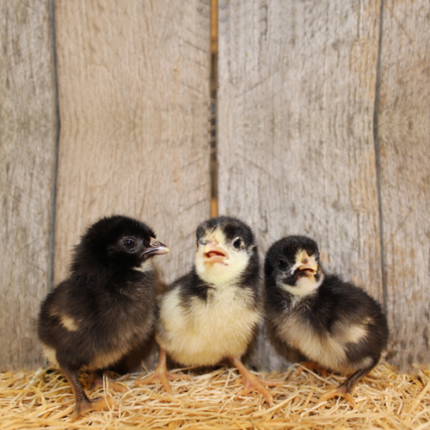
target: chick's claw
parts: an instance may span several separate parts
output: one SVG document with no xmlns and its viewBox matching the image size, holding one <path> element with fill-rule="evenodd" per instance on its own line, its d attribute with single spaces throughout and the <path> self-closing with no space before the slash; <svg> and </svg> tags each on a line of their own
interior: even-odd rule
<svg viewBox="0 0 430 430">
<path fill-rule="evenodd" d="M 180 379 L 189 379 L 189 375 L 174 374 L 167 371 L 167 364 L 166 366 L 167 356 L 166 351 L 162 348 L 160 348 L 160 352 L 158 365 L 153 374 L 141 379 L 135 380 L 135 386 L 140 386 L 144 385 L 158 381 L 162 384 L 167 393 L 172 394 L 173 392 L 170 385 L 169 380 Z"/>
<path fill-rule="evenodd" d="M 111 406 L 115 405 L 114 399 L 100 398 L 101 397 L 91 400 L 84 400 L 77 402 L 74 410 L 71 416 L 71 421 L 75 421 L 77 419 L 83 414 L 90 411 L 97 411 L 109 408 Z"/>
<path fill-rule="evenodd" d="M 108 380 L 107 383 L 106 388 L 109 388 L 117 392 L 124 394 L 128 392 L 128 389 L 123 385 L 119 383 L 113 382 L 115 381 Z"/>
<path fill-rule="evenodd" d="M 350 406 L 355 406 L 355 401 L 352 395 L 348 391 L 346 386 L 342 385 L 341 385 L 336 388 L 334 388 L 328 391 L 320 397 L 319 402 L 321 403 L 338 396 L 342 397 L 346 400 L 352 405 Z"/>
<path fill-rule="evenodd" d="M 257 377 L 251 373 L 251 377 L 247 376 L 246 377 L 242 375 L 242 381 L 245 387 L 240 391 L 239 396 L 244 396 L 254 389 L 264 396 L 269 406 L 273 406 L 273 400 L 272 396 L 267 388 L 265 388 L 261 381 Z"/>
<path fill-rule="evenodd" d="M 264 385 L 269 386 L 275 386 L 280 385 L 284 382 L 280 381 L 271 381 L 257 378 L 254 374 L 249 371 L 243 364 L 240 359 L 236 358 L 230 358 L 230 360 L 235 366 L 239 371 L 242 377 L 242 381 L 244 385 L 244 389 L 238 395 L 245 395 L 249 393 L 253 389 L 254 389 L 263 395 L 269 405 L 273 407 L 273 400 L 272 396 L 269 391 Z"/>
<path fill-rule="evenodd" d="M 189 379 L 188 375 L 175 374 L 165 371 L 159 369 L 154 371 L 154 373 L 142 379 L 135 380 L 135 386 L 140 386 L 152 383 L 158 381 L 162 384 L 166 392 L 173 395 L 173 392 L 170 385 L 169 380 L 182 379 Z"/>
<path fill-rule="evenodd" d="M 141 379 L 135 381 L 135 386 L 140 386 L 152 383 L 156 381 L 160 381 L 163 386 L 166 392 L 170 394 L 173 394 L 170 384 L 168 380 L 168 372 L 166 371 L 157 370 L 153 372 L 153 374 Z"/>
</svg>

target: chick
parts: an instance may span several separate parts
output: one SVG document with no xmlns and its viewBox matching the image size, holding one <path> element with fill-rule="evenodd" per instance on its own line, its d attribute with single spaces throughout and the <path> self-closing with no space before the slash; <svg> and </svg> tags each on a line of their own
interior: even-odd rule
<svg viewBox="0 0 430 430">
<path fill-rule="evenodd" d="M 360 288 L 343 281 L 337 275 L 325 275 L 319 261 L 319 250 L 315 241 L 305 236 L 289 236 L 274 243 L 267 253 L 265 261 L 265 301 L 268 321 L 276 335 L 290 346 L 297 349 L 315 363 L 304 363 L 309 368 L 323 368 L 352 374 L 347 380 L 336 388 L 325 393 L 320 400 L 324 401 L 336 396 L 341 396 L 354 405 L 354 399 L 350 393 L 355 384 L 375 367 L 381 356 L 381 352 L 386 348 L 388 336 L 387 320 L 378 303 Z"/>
<path fill-rule="evenodd" d="M 163 295 L 160 301 L 160 314 L 156 330 L 156 338 L 160 348 L 159 364 L 154 374 L 136 382 L 136 386 L 160 380 L 168 393 L 172 392 L 168 379 L 178 377 L 167 372 L 166 363 L 166 352 L 177 362 L 186 366 L 213 366 L 228 357 L 241 373 L 245 387 L 241 394 L 246 394 L 253 388 L 259 391 L 271 405 L 272 397 L 270 393 L 263 385 L 277 385 L 275 381 L 261 381 L 244 366 L 241 359 L 253 337 L 258 323 L 262 317 L 261 300 L 261 283 L 258 251 L 252 230 L 240 220 L 230 217 L 223 216 L 203 222 L 197 229 L 197 248 L 194 265 L 190 272 L 173 283 Z"/>
<path fill-rule="evenodd" d="M 157 313 L 156 293 L 157 287 L 156 275 L 152 267 L 151 256 L 169 253 L 169 248 L 155 239 L 154 231 L 142 222 L 123 216 L 111 216 L 100 220 L 90 227 L 76 247 L 69 277 L 58 285 L 46 298 L 41 307 L 38 324 L 38 333 L 45 355 L 52 364 L 60 367 L 71 385 L 75 397 L 76 405 L 71 417 L 73 421 L 86 411 L 101 409 L 109 405 L 104 399 L 89 400 L 78 378 L 78 371 L 89 370 L 93 388 L 103 384 L 103 369 L 116 362 L 134 347 L 144 341 L 153 331 Z M 119 384 L 110 383 L 110 387 L 122 391 L 126 389 Z"/>
</svg>

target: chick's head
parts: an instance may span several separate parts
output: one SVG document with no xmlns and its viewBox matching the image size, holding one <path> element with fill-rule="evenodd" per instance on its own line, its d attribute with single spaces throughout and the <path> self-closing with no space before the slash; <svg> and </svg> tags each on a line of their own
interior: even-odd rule
<svg viewBox="0 0 430 430">
<path fill-rule="evenodd" d="M 305 296 L 314 292 L 321 284 L 324 278 L 323 271 L 319 259 L 319 251 L 317 243 L 313 239 L 303 236 L 288 236 L 274 243 L 269 250 L 266 256 L 265 269 L 266 286 L 271 287 L 278 287 L 283 289 L 296 296 Z"/>
<path fill-rule="evenodd" d="M 198 275 L 205 281 L 211 284 L 218 285 L 222 285 L 238 281 L 251 263 L 258 265 L 258 254 L 254 235 L 250 227 L 241 221 L 235 218 L 224 216 L 221 217 L 213 218 L 202 223 L 198 228 L 196 234 L 197 252 L 196 250 L 195 264 Z"/>
<path fill-rule="evenodd" d="M 74 263 L 75 269 L 84 264 L 88 266 L 97 265 L 109 266 L 113 268 L 118 266 L 125 267 L 138 267 L 146 260 L 155 255 L 165 254 L 171 251 L 168 247 L 156 239 L 154 231 L 144 223 L 128 217 L 117 215 L 103 218 L 91 226 L 82 238 L 81 243 L 76 247 Z"/>
</svg>

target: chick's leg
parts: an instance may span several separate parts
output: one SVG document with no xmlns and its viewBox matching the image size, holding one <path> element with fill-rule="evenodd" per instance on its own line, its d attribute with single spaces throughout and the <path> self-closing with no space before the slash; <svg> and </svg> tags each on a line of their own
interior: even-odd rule
<svg viewBox="0 0 430 430">
<path fill-rule="evenodd" d="M 89 386 L 88 390 L 93 391 L 103 386 L 103 371 L 99 370 L 93 370 L 89 375 L 87 379 Z M 128 391 L 126 387 L 107 378 L 107 384 L 106 388 L 110 388 L 118 392 L 125 393 Z"/>
<path fill-rule="evenodd" d="M 334 397 L 340 396 L 344 398 L 353 406 L 355 405 L 354 399 L 351 393 L 351 391 L 354 385 L 365 376 L 377 365 L 377 360 L 369 366 L 363 369 L 358 370 L 354 373 L 343 383 L 337 387 L 330 390 L 321 396 L 319 400 L 321 403 Z"/>
<path fill-rule="evenodd" d="M 115 404 L 114 400 L 109 400 L 102 398 L 97 398 L 93 400 L 89 400 L 85 393 L 83 388 L 78 378 L 78 371 L 67 368 L 62 367 L 63 372 L 68 380 L 72 388 L 76 403 L 75 408 L 71 416 L 71 420 L 74 421 L 78 418 L 84 413 L 90 411 L 95 411 L 103 409 Z"/>
<path fill-rule="evenodd" d="M 304 370 L 304 369 L 308 369 L 312 371 L 316 371 L 321 374 L 322 377 L 326 378 L 328 374 L 328 370 L 322 367 L 317 363 L 315 362 L 303 362 L 301 363 L 300 364 L 301 368 L 300 366 L 295 372 L 296 377 L 297 376 L 301 374 Z"/>
<path fill-rule="evenodd" d="M 166 363 L 167 359 L 167 355 L 166 350 L 160 347 L 159 350 L 159 360 L 156 368 L 152 375 L 150 375 L 142 379 L 135 380 L 135 386 L 139 386 L 151 383 L 157 380 L 161 382 L 167 393 L 173 394 L 169 381 L 175 379 L 188 379 L 188 375 L 183 375 L 173 374 L 167 371 L 167 367 Z"/>
<path fill-rule="evenodd" d="M 253 389 L 257 390 L 261 394 L 262 394 L 271 407 L 273 404 L 273 400 L 272 396 L 269 391 L 264 385 L 269 386 L 273 386 L 280 385 L 284 382 L 280 381 L 271 381 L 258 378 L 246 368 L 239 358 L 235 357 L 230 357 L 230 360 L 234 366 L 238 369 L 242 376 L 242 380 L 245 386 L 239 395 L 245 395 Z"/>
</svg>

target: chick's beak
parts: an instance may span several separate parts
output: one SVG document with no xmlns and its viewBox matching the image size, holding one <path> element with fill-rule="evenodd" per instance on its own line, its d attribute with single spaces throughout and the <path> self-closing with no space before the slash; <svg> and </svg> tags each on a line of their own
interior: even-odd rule
<svg viewBox="0 0 430 430">
<path fill-rule="evenodd" d="M 161 242 L 156 239 L 151 237 L 150 240 L 150 247 L 145 250 L 141 255 L 141 256 L 158 255 L 166 254 L 170 252 L 170 248 Z"/>
<path fill-rule="evenodd" d="M 303 259 L 301 263 L 302 263 L 298 268 L 300 272 L 304 272 L 310 275 L 314 275 L 317 273 L 318 269 L 318 265 L 313 257 L 305 256 L 307 257 Z"/>
<path fill-rule="evenodd" d="M 204 248 L 204 259 L 205 263 L 220 263 L 225 264 L 224 261 L 227 257 L 226 251 L 218 245 L 218 243 L 212 235 L 208 242 Z"/>
</svg>

